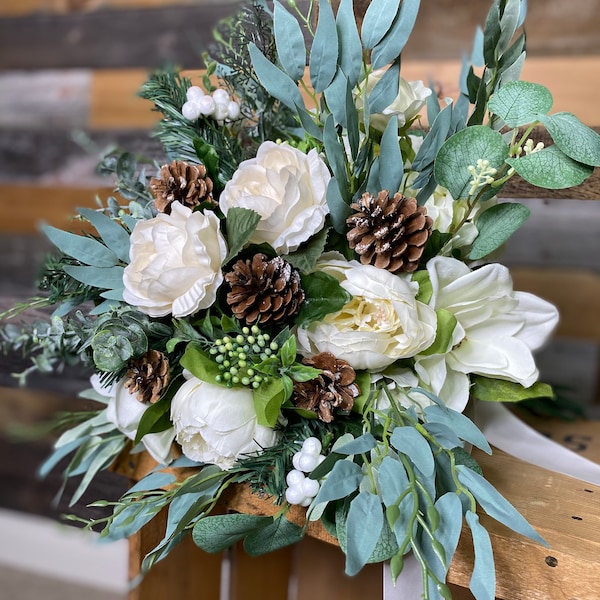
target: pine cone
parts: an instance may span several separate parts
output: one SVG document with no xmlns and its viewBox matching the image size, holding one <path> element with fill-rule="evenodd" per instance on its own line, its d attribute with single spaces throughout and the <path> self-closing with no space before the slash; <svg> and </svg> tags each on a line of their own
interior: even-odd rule
<svg viewBox="0 0 600 600">
<path fill-rule="evenodd" d="M 354 399 L 360 394 L 360 390 L 355 381 L 356 373 L 349 363 L 342 359 L 338 359 L 332 354 L 328 352 L 323 352 L 312 357 L 303 359 L 303 364 L 322 370 L 321 374 L 316 378 L 305 382 L 295 382 L 292 401 L 297 407 L 317 412 L 319 420 L 328 423 L 334 419 L 334 409 L 345 411 L 350 411 L 354 404 Z"/>
<path fill-rule="evenodd" d="M 431 233 L 433 221 L 426 213 L 426 209 L 418 205 L 416 199 L 404 197 L 400 192 L 391 197 L 388 191 L 384 190 L 375 195 L 365 192 L 361 198 L 351 204 L 351 208 L 358 211 L 347 219 L 347 225 L 353 228 L 346 234 L 349 244 L 359 256 L 362 264 L 370 264 L 387 270 L 393 273 L 402 272 L 410 273 L 416 270 L 427 241 Z"/>
<path fill-rule="evenodd" d="M 166 357 L 162 352 L 155 350 L 149 350 L 146 354 L 130 362 L 126 375 L 125 387 L 128 388 L 131 394 L 136 394 L 139 401 L 145 403 L 154 403 L 158 401 L 170 378 L 168 361 Z"/>
<path fill-rule="evenodd" d="M 305 297 L 298 271 L 280 257 L 276 257 L 270 260 L 263 254 L 258 253 L 250 260 L 238 260 L 233 266 L 232 271 L 224 275 L 232 290 L 227 294 L 227 302 L 238 319 L 250 324 L 256 323 L 263 324 L 271 321 L 282 322 L 298 313 Z"/>
<path fill-rule="evenodd" d="M 169 164 L 163 165 L 160 170 L 160 178 L 151 178 L 149 187 L 154 198 L 154 206 L 160 212 L 171 214 L 171 202 L 178 201 L 191 209 L 204 201 L 212 201 L 213 182 L 206 174 L 206 169 L 204 165 L 191 165 L 183 161 L 174 160 Z"/>
</svg>

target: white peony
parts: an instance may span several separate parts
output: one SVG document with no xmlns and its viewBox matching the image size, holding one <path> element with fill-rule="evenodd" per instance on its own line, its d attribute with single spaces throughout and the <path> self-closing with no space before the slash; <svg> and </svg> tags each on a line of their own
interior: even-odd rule
<svg viewBox="0 0 600 600">
<path fill-rule="evenodd" d="M 179 389 L 173 398 L 171 408 L 171 416 L 175 429 L 177 442 L 181 445 L 184 455 L 194 461 L 216 465 L 225 470 L 230 469 L 240 457 L 259 454 L 262 449 L 275 445 L 279 436 L 273 429 L 258 424 L 254 404 L 252 391 L 245 388 L 227 388 L 205 382 L 188 374 L 189 378 Z"/>
<path fill-rule="evenodd" d="M 212 212 L 193 212 L 178 202 L 172 202 L 170 214 L 161 213 L 153 219 L 138 221 L 131 235 L 130 263 L 125 269 L 123 279 L 125 289 L 123 293 L 124 301 L 154 318 L 171 314 L 175 317 L 186 316 L 211 306 L 215 300 L 217 291 L 223 279 L 221 265 L 227 254 L 226 242 L 219 229 L 219 218 Z"/>
<path fill-rule="evenodd" d="M 346 360 L 353 368 L 380 371 L 399 359 L 413 357 L 430 346 L 435 339 L 437 320 L 434 310 L 415 299 L 419 285 L 411 280 L 410 275 L 396 275 L 373 266 L 333 259 L 319 263 L 317 268 L 337 278 L 340 285 L 354 297 L 340 311 L 327 315 L 323 321 L 313 323 L 306 329 L 299 329 L 297 335 L 301 353 L 307 355 L 328 351 L 340 359 Z"/>
<path fill-rule="evenodd" d="M 400 77 L 398 94 L 394 101 L 380 113 L 371 115 L 370 118 L 370 126 L 379 131 L 383 132 L 392 117 L 397 117 L 400 128 L 417 116 L 424 105 L 427 99 L 431 94 L 431 89 L 425 87 L 422 81 L 408 81 Z M 370 95 L 373 90 L 386 71 L 386 69 L 378 69 L 369 74 L 366 82 L 366 86 L 358 94 L 355 101 L 357 109 L 364 109 L 364 101 L 363 94 Z"/>
<path fill-rule="evenodd" d="M 435 257 L 429 261 L 427 266 L 433 290 L 430 306 L 435 309 L 445 309 L 456 317 L 457 323 L 447 353 L 416 359 L 415 369 L 420 377 L 429 379 L 431 389 L 443 396 L 443 387 L 452 389 L 446 393 L 455 395 L 453 408 L 464 407 L 468 399 L 468 383 L 467 374 L 476 374 L 512 381 L 529 388 L 538 379 L 538 371 L 532 353 L 544 345 L 558 322 L 558 312 L 553 305 L 531 294 L 514 291 L 511 277 L 507 268 L 499 264 L 489 264 L 473 271 L 461 261 L 446 257 Z"/>
<path fill-rule="evenodd" d="M 125 386 L 125 377 L 111 387 L 102 387 L 98 376 L 94 375 L 91 379 L 92 385 L 97 392 L 108 398 L 106 413 L 107 420 L 115 425 L 115 427 L 131 440 L 135 439 L 141 418 L 150 405 L 139 401 L 135 395 L 131 394 Z M 162 464 L 168 464 L 172 458 L 171 448 L 175 437 L 175 432 L 172 427 L 163 432 L 145 434 L 141 442 L 150 455 L 158 462 Z"/>
<path fill-rule="evenodd" d="M 226 185 L 220 197 L 220 207 L 225 215 L 232 206 L 251 209 L 260 214 L 262 218 L 249 241 L 257 244 L 268 242 L 280 255 L 291 252 L 323 228 L 326 215 L 329 211 L 326 201 L 326 192 L 331 176 L 326 165 L 314 149 L 307 154 L 288 145 L 267 141 L 261 145 L 255 158 L 242 162 L 230 181 Z"/>
</svg>

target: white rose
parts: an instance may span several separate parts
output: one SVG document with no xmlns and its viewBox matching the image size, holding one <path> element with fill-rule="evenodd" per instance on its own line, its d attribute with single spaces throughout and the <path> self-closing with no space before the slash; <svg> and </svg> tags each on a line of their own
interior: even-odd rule
<svg viewBox="0 0 600 600">
<path fill-rule="evenodd" d="M 400 359 L 413 357 L 430 346 L 435 339 L 437 320 L 434 310 L 415 299 L 419 286 L 407 275 L 395 275 L 385 270 L 368 265 L 362 265 L 355 261 L 330 260 L 318 265 L 319 269 L 337 278 L 342 286 L 354 297 L 338 312 L 327 315 L 323 321 L 313 323 L 306 329 L 299 329 L 297 335 L 301 353 L 308 355 L 326 351 L 333 353 L 337 358 L 345 360 L 355 369 L 381 370 Z"/>
<path fill-rule="evenodd" d="M 171 204 L 171 214 L 160 213 L 156 218 L 138 222 L 131 235 L 130 263 L 125 269 L 123 279 L 124 286 L 123 299 L 143 312 L 153 317 L 159 317 L 171 314 L 175 317 L 186 316 L 211 306 L 216 298 L 216 292 L 223 279 L 221 265 L 227 254 L 226 243 L 219 229 L 219 218 L 212 212 L 194 212 L 177 202 Z"/>
<path fill-rule="evenodd" d="M 471 373 L 512 381 L 529 388 L 538 378 L 538 372 L 532 353 L 544 345 L 558 322 L 558 312 L 554 306 L 531 294 L 514 291 L 511 277 L 507 268 L 498 264 L 489 264 L 472 271 L 461 261 L 446 257 L 435 257 L 428 262 L 427 268 L 432 284 L 433 294 L 429 304 L 436 309 L 446 309 L 456 317 L 457 324 L 447 353 L 434 356 L 417 359 L 416 370 L 431 373 L 438 371 L 441 376 L 433 388 L 442 388 L 444 378 L 453 373 L 465 375 Z M 462 401 L 466 402 L 468 390 L 464 388 Z M 446 365 L 436 364 L 443 361 Z"/>
<path fill-rule="evenodd" d="M 257 424 L 257 420 L 252 391 L 245 388 L 228 388 L 208 383 L 191 376 L 179 389 L 173 398 L 171 408 L 171 416 L 175 429 L 177 442 L 181 445 L 184 455 L 194 461 L 215 464 L 225 470 L 231 468 L 239 457 L 259 454 L 262 449 L 274 445 L 278 438 L 277 433 L 271 428 Z"/>
<path fill-rule="evenodd" d="M 115 425 L 115 427 L 131 440 L 135 439 L 141 418 L 150 405 L 139 401 L 135 395 L 131 394 L 125 386 L 125 378 L 110 387 L 102 387 L 97 376 L 92 376 L 91 382 L 95 390 L 108 399 L 106 414 L 107 420 Z M 172 458 L 171 449 L 176 433 L 172 427 L 163 432 L 147 434 L 142 438 L 141 442 L 150 455 L 158 462 L 162 464 L 168 464 Z"/>
<path fill-rule="evenodd" d="M 220 197 L 220 207 L 225 215 L 231 207 L 240 207 L 255 210 L 262 218 L 249 241 L 257 244 L 268 242 L 280 255 L 291 252 L 323 228 L 325 218 L 329 211 L 326 201 L 326 192 L 331 176 L 326 165 L 314 149 L 306 154 L 286 144 L 278 144 L 268 141 L 261 145 L 255 158 L 242 162 L 230 181 L 226 185 Z"/>
<path fill-rule="evenodd" d="M 371 115 L 370 118 L 370 126 L 377 130 L 383 132 L 391 118 L 396 116 L 400 127 L 411 121 L 418 115 L 426 100 L 431 94 L 431 89 L 425 87 L 422 81 L 407 81 L 400 77 L 398 94 L 394 101 L 380 113 Z M 356 98 L 356 107 L 360 110 L 364 108 L 364 101 L 363 94 L 369 95 L 387 70 L 385 69 L 378 69 L 369 74 L 366 85 Z"/>
</svg>

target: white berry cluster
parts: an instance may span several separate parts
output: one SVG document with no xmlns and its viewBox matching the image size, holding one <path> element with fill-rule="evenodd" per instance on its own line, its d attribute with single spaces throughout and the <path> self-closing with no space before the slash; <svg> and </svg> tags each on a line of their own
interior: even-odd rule
<svg viewBox="0 0 600 600">
<path fill-rule="evenodd" d="M 187 101 L 182 108 L 182 113 L 185 118 L 192 121 L 196 120 L 202 116 L 207 117 L 211 117 L 220 122 L 227 120 L 234 120 L 238 118 L 240 114 L 240 107 L 238 103 L 232 100 L 226 90 L 222 89 L 217 89 L 211 94 L 206 94 L 199 86 L 191 86 L 186 93 Z"/>
<path fill-rule="evenodd" d="M 321 453 L 322 446 L 320 441 L 316 438 L 310 437 L 303 442 L 302 449 L 293 456 L 292 461 L 294 469 L 287 474 L 286 479 L 288 487 L 285 493 L 286 499 L 290 504 L 294 504 L 307 507 L 319 491 L 320 485 L 318 481 L 309 478 L 304 474 L 309 473 L 317 467 L 325 458 Z"/>
</svg>

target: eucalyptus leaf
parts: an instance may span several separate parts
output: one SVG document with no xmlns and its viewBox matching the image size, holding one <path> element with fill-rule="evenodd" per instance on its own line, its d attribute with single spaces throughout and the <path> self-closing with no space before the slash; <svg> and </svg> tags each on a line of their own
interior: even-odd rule
<svg viewBox="0 0 600 600">
<path fill-rule="evenodd" d="M 256 74 L 262 85 L 270 95 L 277 99 L 289 108 L 296 112 L 296 107 L 304 107 L 304 102 L 297 86 L 293 79 L 270 62 L 257 47 L 254 43 L 250 43 L 248 47 L 254 69 Z"/>
<path fill-rule="evenodd" d="M 115 253 L 100 242 L 93 238 L 67 232 L 45 224 L 42 229 L 47 238 L 63 253 L 73 258 L 82 263 L 96 267 L 112 267 L 118 264 L 119 260 Z"/>
<path fill-rule="evenodd" d="M 469 256 L 470 259 L 477 260 L 487 256 L 500 247 L 509 239 L 512 234 L 520 228 L 530 215 L 530 210 L 524 205 L 517 203 L 501 203 L 493 206 L 483 212 L 477 220 L 477 228 L 479 233 L 472 246 Z"/>
<path fill-rule="evenodd" d="M 445 142 L 440 149 L 435 160 L 434 173 L 437 182 L 448 189 L 455 200 L 466 198 L 470 197 L 470 190 L 473 177 L 467 167 L 476 165 L 479 159 L 487 160 L 492 168 L 500 169 L 508 155 L 508 147 L 500 133 L 482 125 L 468 127 L 456 133 Z"/>
<path fill-rule="evenodd" d="M 349 575 L 356 575 L 368 561 L 377 544 L 384 524 L 382 504 L 378 496 L 368 492 L 361 492 L 351 501 L 346 524 L 347 539 L 346 548 L 346 565 L 345 572 Z"/>
<path fill-rule="evenodd" d="M 353 455 L 366 453 L 373 449 L 377 446 L 377 441 L 370 433 L 366 433 L 352 441 L 337 447 L 335 452 L 345 455 Z"/>
<path fill-rule="evenodd" d="M 278 57 L 284 69 L 287 73 L 294 81 L 298 81 L 303 77 L 306 64 L 306 52 L 304 38 L 298 20 L 282 6 L 279 2 L 275 1 L 274 6 L 273 27 Z"/>
<path fill-rule="evenodd" d="M 471 378 L 472 384 L 470 391 L 471 395 L 481 401 L 502 402 L 517 402 L 533 398 L 554 398 L 553 388 L 549 385 L 541 382 L 537 382 L 526 388 L 519 383 L 473 375 Z"/>
<path fill-rule="evenodd" d="M 492 68 L 496 66 L 499 53 L 498 50 L 498 44 L 501 36 L 499 0 L 495 0 L 489 10 L 486 19 L 484 30 L 484 39 L 483 50 L 485 63 L 487 67 Z"/>
<path fill-rule="evenodd" d="M 314 501 L 315 504 L 340 499 L 350 495 L 357 489 L 363 477 L 361 468 L 355 463 L 348 460 L 338 460 L 334 465 L 327 477 L 323 482 L 319 491 Z"/>
<path fill-rule="evenodd" d="M 310 78 L 314 90 L 318 93 L 323 92 L 332 81 L 336 73 L 338 57 L 338 46 L 337 31 L 334 14 L 329 0 L 319 0 L 319 14 L 318 21 L 311 49 L 309 63 Z"/>
<path fill-rule="evenodd" d="M 227 213 L 227 235 L 229 246 L 229 251 L 224 262 L 226 263 L 238 254 L 251 237 L 262 217 L 259 213 L 250 209 L 235 207 L 231 207 Z"/>
<path fill-rule="evenodd" d="M 339 47 L 339 64 L 343 72 L 347 78 L 351 87 L 355 87 L 360 78 L 362 66 L 362 49 L 360 37 L 357 29 L 356 20 L 353 9 L 353 4 L 352 0 L 341 0 L 338 9 L 336 17 L 336 23 L 338 35 Z"/>
<path fill-rule="evenodd" d="M 386 506 L 391 506 L 397 504 L 399 497 L 405 492 L 409 485 L 409 481 L 404 467 L 399 460 L 389 455 L 384 457 L 379 468 L 379 484 L 381 491 L 382 500 Z"/>
<path fill-rule="evenodd" d="M 519 25 L 519 20 L 521 9 L 520 0 L 508 0 L 505 5 L 504 10 L 500 19 L 500 29 L 501 31 L 497 46 L 500 56 L 506 51 Z"/>
<path fill-rule="evenodd" d="M 413 463 L 426 477 L 430 477 L 434 471 L 434 463 L 432 451 L 426 439 L 412 426 L 395 427 L 390 440 L 391 444 L 399 451 L 406 455 Z"/>
<path fill-rule="evenodd" d="M 344 148 L 339 140 L 334 122 L 333 115 L 329 115 L 324 125 L 323 140 L 328 161 L 335 177 L 342 197 L 346 203 L 349 199 L 349 188 L 347 176 L 346 161 L 346 156 Z"/>
<path fill-rule="evenodd" d="M 400 0 L 373 0 L 369 4 L 364 16 L 362 24 L 361 33 L 362 44 L 365 49 L 372 49 L 389 31 L 398 12 Z"/>
<path fill-rule="evenodd" d="M 415 171 L 423 172 L 429 165 L 433 164 L 439 150 L 445 141 L 451 125 L 452 119 L 452 106 L 450 103 L 438 113 L 431 126 L 430 130 L 425 137 L 419 150 L 413 162 L 412 167 Z"/>
<path fill-rule="evenodd" d="M 380 143 L 379 168 L 379 173 L 380 189 L 389 191 L 391 196 L 399 190 L 403 177 L 403 161 L 398 136 L 398 120 L 393 118 L 388 121 Z"/>
<path fill-rule="evenodd" d="M 400 73 L 400 63 L 398 59 L 386 70 L 374 87 L 368 97 L 368 108 L 369 114 L 377 114 L 381 113 L 394 102 L 399 93 Z"/>
<path fill-rule="evenodd" d="M 329 86 L 325 89 L 324 93 L 327 105 L 332 114 L 328 118 L 333 117 L 336 123 L 343 127 L 347 127 L 347 103 L 346 94 L 348 81 L 342 70 L 338 69 L 337 73 Z"/>
<path fill-rule="evenodd" d="M 536 186 L 548 189 L 563 189 L 579 185 L 593 173 L 593 167 L 577 162 L 562 152 L 556 144 L 519 158 L 509 158 L 505 160 L 523 179 Z"/>
<path fill-rule="evenodd" d="M 477 447 L 487 453 L 491 455 L 491 449 L 485 436 L 473 422 L 463 414 L 454 410 L 434 404 L 425 408 L 423 412 L 428 423 L 440 423 L 448 426 L 463 440 Z"/>
<path fill-rule="evenodd" d="M 517 127 L 529 124 L 537 120 L 540 114 L 545 114 L 551 109 L 553 102 L 552 95 L 544 85 L 522 81 L 513 81 L 507 83 L 494 92 L 488 104 L 489 110 L 498 116 L 510 127 Z"/>
<path fill-rule="evenodd" d="M 488 515 L 505 525 L 514 531 L 543 545 L 548 546 L 547 542 L 540 536 L 526 520 L 484 477 L 464 465 L 457 465 L 458 475 L 460 482 L 468 488 L 475 497 L 478 502 Z"/>
<path fill-rule="evenodd" d="M 273 519 L 271 523 L 264 527 L 251 532 L 244 541 L 244 549 L 249 556 L 257 556 L 274 551 L 289 545 L 299 542 L 304 536 L 304 532 L 301 527 L 289 521 L 283 516 Z"/>
<path fill-rule="evenodd" d="M 476 600 L 494 600 L 495 594 L 496 581 L 494 560 L 492 547 L 489 535 L 485 528 L 479 522 L 479 518 L 476 513 L 467 510 L 466 519 L 472 534 L 475 558 L 474 565 L 469 587 L 475 597 Z"/>
<path fill-rule="evenodd" d="M 273 521 L 272 517 L 236 513 L 204 517 L 196 522 L 192 531 L 193 542 L 206 552 L 213 553 L 222 551 L 256 530 L 264 528 Z"/>
<path fill-rule="evenodd" d="M 141 492 L 160 489 L 172 484 L 176 480 L 175 476 L 171 473 L 157 471 L 153 471 L 128 489 L 127 496 L 134 496 Z"/>
<path fill-rule="evenodd" d="M 435 533 L 435 537 L 444 549 L 446 561 L 444 576 L 447 572 L 457 547 L 461 532 L 462 526 L 462 504 L 457 494 L 452 492 L 447 492 L 435 501 L 435 508 L 439 516 L 439 523 Z"/>
<path fill-rule="evenodd" d="M 97 230 L 106 246 L 123 262 L 129 263 L 130 236 L 126 229 L 120 224 L 103 213 L 89 208 L 78 208 L 78 212 L 92 224 Z"/>
<path fill-rule="evenodd" d="M 420 0 L 403 0 L 399 12 L 385 36 L 376 44 L 371 53 L 371 62 L 374 69 L 378 69 L 394 61 L 401 53 L 412 32 L 416 20 L 420 5 Z"/>
<path fill-rule="evenodd" d="M 561 112 L 551 115 L 541 115 L 539 118 L 550 134 L 555 143 L 562 152 L 571 158 L 581 163 L 592 166 L 600 166 L 600 135 L 592 129 L 583 124 L 575 115 L 567 112 Z"/>
<path fill-rule="evenodd" d="M 64 265 L 63 270 L 74 279 L 89 286 L 101 289 L 114 289 L 121 288 L 123 284 L 123 279 L 124 267 L 120 266 L 106 267 L 82 266 Z"/>
</svg>

